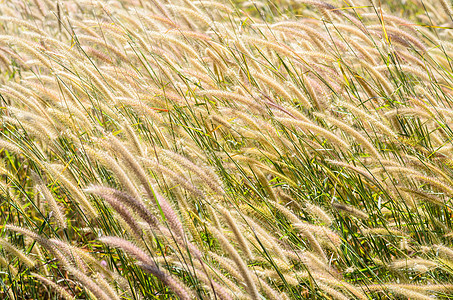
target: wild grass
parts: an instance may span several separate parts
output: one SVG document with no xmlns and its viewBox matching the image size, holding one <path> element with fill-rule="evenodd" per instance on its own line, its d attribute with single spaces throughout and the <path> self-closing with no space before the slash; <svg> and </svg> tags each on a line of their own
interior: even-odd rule
<svg viewBox="0 0 453 300">
<path fill-rule="evenodd" d="M 450 0 L 372 1 L 232 1 L 142 0 L 82 1 L 21 0 L 0 2 L 0 87 L 2 124 L 0 130 L 0 296 L 4 299 L 452 299 L 453 265 L 453 156 L 453 126 L 452 10 Z"/>
</svg>

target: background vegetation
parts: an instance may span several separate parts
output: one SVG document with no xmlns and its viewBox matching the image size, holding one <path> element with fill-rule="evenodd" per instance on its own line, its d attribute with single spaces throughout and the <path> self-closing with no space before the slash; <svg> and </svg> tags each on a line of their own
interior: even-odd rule
<svg viewBox="0 0 453 300">
<path fill-rule="evenodd" d="M 367 0 L 324 1 L 310 0 L 223 2 L 196 0 L 127 0 L 95 1 L 9 0 L 0 2 L 1 181 L 0 186 L 0 289 L 2 298 L 11 299 L 379 299 L 453 299 L 452 199 L 453 195 L 453 125 L 452 11 L 449 0 L 373 1 Z"/>
</svg>

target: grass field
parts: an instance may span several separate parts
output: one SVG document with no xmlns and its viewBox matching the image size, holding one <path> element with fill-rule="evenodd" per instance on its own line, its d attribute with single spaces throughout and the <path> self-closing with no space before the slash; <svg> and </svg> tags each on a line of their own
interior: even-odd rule
<svg viewBox="0 0 453 300">
<path fill-rule="evenodd" d="M 453 13 L 450 0 L 328 0 L 291 0 L 218 2 L 201 0 L 8 0 L 0 2 L 0 178 L 0 299 L 255 299 L 453 299 L 453 83 Z"/>
</svg>

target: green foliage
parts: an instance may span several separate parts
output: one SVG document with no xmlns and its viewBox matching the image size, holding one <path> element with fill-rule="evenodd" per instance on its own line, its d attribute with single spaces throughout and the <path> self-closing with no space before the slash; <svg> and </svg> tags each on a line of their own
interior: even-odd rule
<svg viewBox="0 0 453 300">
<path fill-rule="evenodd" d="M 0 92 L 2 125 L 0 129 L 0 294 L 5 299 L 408 299 L 453 299 L 452 199 L 453 195 L 452 123 L 453 119 L 451 9 L 448 1 L 280 1 L 222 3 L 211 1 L 62 1 L 38 0 L 0 2 Z"/>
</svg>

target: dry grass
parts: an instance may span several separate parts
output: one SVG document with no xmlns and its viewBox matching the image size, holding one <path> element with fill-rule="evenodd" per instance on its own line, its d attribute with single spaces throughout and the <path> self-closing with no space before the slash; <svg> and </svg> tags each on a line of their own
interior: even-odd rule
<svg viewBox="0 0 453 300">
<path fill-rule="evenodd" d="M 381 1 L 328 1 L 239 2 L 134 0 L 84 1 L 17 0 L 0 2 L 0 42 L 1 148 L 0 215 L 2 234 L 0 241 L 1 298 L 15 299 L 257 299 L 450 299 L 453 279 L 452 210 L 453 184 L 452 129 L 453 119 L 451 6 L 449 1 Z"/>
</svg>

